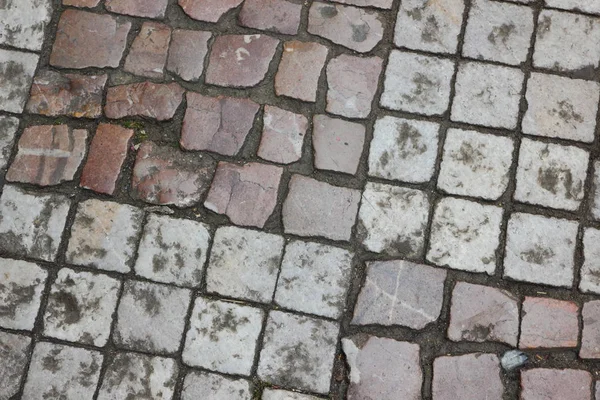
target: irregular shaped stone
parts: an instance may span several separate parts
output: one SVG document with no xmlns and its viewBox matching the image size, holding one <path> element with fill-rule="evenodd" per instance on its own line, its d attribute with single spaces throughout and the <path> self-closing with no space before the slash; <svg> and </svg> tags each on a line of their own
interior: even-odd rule
<svg viewBox="0 0 600 400">
<path fill-rule="evenodd" d="M 581 400 L 591 400 L 592 375 L 588 371 L 572 369 L 559 369 L 536 368 L 532 369 L 521 371 L 521 400 L 549 400 L 558 399 Z"/>
<path fill-rule="evenodd" d="M 381 40 L 383 36 L 384 28 L 381 16 L 378 12 L 358 8 L 350 6 L 345 6 L 314 1 L 309 9 L 308 32 L 315 35 L 320 36 L 333 42 L 362 53 L 368 52 L 374 48 Z"/>
<path fill-rule="evenodd" d="M 328 48 L 318 43 L 294 41 L 289 42 L 285 42 L 282 57 L 275 79 L 275 91 L 278 96 L 287 96 L 309 102 L 316 102 L 318 82 L 328 54 Z"/>
<path fill-rule="evenodd" d="M 391 339 L 359 334 L 355 336 L 342 339 L 343 350 L 350 368 L 350 382 L 347 395 L 348 400 L 376 399 L 381 400 L 396 400 L 400 394 L 405 399 L 416 399 L 420 398 L 423 375 L 420 365 L 420 349 L 417 344 L 402 342 Z"/>
<path fill-rule="evenodd" d="M 94 75 L 90 76 L 75 74 L 63 74 L 50 70 L 44 70 L 35 76 L 26 108 L 29 113 L 39 114 L 50 116 L 66 115 L 77 118 L 99 118 L 102 113 L 102 104 L 104 89 L 107 79 L 107 75 Z"/>
<path fill-rule="evenodd" d="M 7 399 L 13 398 L 18 393 L 28 361 L 29 350 L 31 343 L 31 338 L 26 336 L 9 333 L 0 332 L 0 359 L 4 360 L 0 368 L 0 397 Z"/>
<path fill-rule="evenodd" d="M 195 400 L 199 399 L 222 400 L 228 400 L 232 399 L 241 400 L 252 400 L 252 394 L 249 382 L 243 379 L 239 379 L 227 378 L 217 374 L 213 374 L 199 371 L 191 371 L 186 377 L 184 381 L 181 397 L 182 400 Z"/>
<path fill-rule="evenodd" d="M 363 325 L 375 324 L 388 326 L 399 325 L 421 330 L 430 323 L 436 321 L 440 315 L 443 300 L 444 284 L 447 273 L 443 270 L 402 260 L 395 261 L 367 262 L 366 281 L 359 295 L 354 312 L 352 324 Z"/>
<path fill-rule="evenodd" d="M 6 175 L 6 179 L 11 182 L 31 183 L 42 186 L 58 185 L 63 182 L 73 180 L 76 173 L 86 153 L 86 143 L 89 131 L 81 129 L 73 129 L 66 125 L 41 125 L 29 127 L 25 129 L 19 140 L 17 154 Z"/>
<path fill-rule="evenodd" d="M 600 337 L 598 337 L 598 330 L 600 326 L 600 301 L 591 301 L 584 303 L 582 311 L 582 317 L 583 323 L 581 344 L 581 348 L 579 352 L 579 357 L 586 359 L 596 359 L 600 358 Z"/>
<path fill-rule="evenodd" d="M 313 118 L 313 134 L 314 164 L 316 168 L 320 169 L 336 171 L 351 174 L 356 174 L 363 151 L 366 130 L 364 126 L 358 123 L 351 122 L 340 119 L 332 118 L 325 115 L 315 115 Z"/>
<path fill-rule="evenodd" d="M 521 367 L 525 365 L 528 360 L 528 356 L 524 352 L 517 350 L 510 350 L 505 352 L 500 360 L 502 368 L 507 371 L 511 371 Z"/>
<path fill-rule="evenodd" d="M 272 106 L 265 105 L 264 109 L 263 124 L 263 128 L 260 145 L 256 154 L 263 159 L 283 164 L 289 164 L 298 161 L 301 157 L 304 140 L 308 127 L 308 120 L 305 116 Z"/>
<path fill-rule="evenodd" d="M 77 68 L 96 67 L 100 68 L 109 67 L 115 68 L 119 66 L 122 57 L 127 43 L 127 37 L 131 27 L 131 22 L 121 20 L 110 15 L 93 13 L 70 9 L 63 12 L 59 21 L 55 40 L 50 57 L 50 65 L 67 68 Z M 90 26 L 94 28 L 94 35 L 89 32 Z"/>
<path fill-rule="evenodd" d="M 40 51 L 43 45 L 45 30 L 51 19 L 53 10 L 53 5 L 51 0 L 6 0 L 0 8 L 0 37 L 0 44 L 33 51 Z"/>
<path fill-rule="evenodd" d="M 118 119 L 130 116 L 139 116 L 151 118 L 161 121 L 172 119 L 177 109 L 182 101 L 185 90 L 175 83 L 165 84 L 157 84 L 150 82 L 142 82 L 133 84 L 116 86 L 108 89 L 105 108 L 105 113 L 108 118 Z"/>
<path fill-rule="evenodd" d="M 254 119 L 260 108 L 258 104 L 248 99 L 244 99 L 228 97 L 207 97 L 197 93 L 190 92 L 186 93 L 187 101 L 187 107 L 183 123 L 180 143 L 183 148 L 189 150 L 207 150 L 226 155 L 236 155 L 241 149 L 253 125 Z"/>
<path fill-rule="evenodd" d="M 7 165 L 12 152 L 12 150 L 15 140 L 16 133 L 18 129 L 19 125 L 19 119 L 13 117 L 7 116 L 0 116 L 0 170 L 4 169 Z"/>
<path fill-rule="evenodd" d="M 284 34 L 293 35 L 297 34 L 301 17 L 302 5 L 284 0 L 246 0 L 239 14 L 238 18 L 240 25 L 255 29 L 272 31 Z"/>
<path fill-rule="evenodd" d="M 164 24 L 153 22 L 144 22 L 139 33 L 134 40 L 125 61 L 124 70 L 137 75 L 154 78 L 162 78 L 167 60 L 170 40 L 171 40 L 171 28 Z"/>
<path fill-rule="evenodd" d="M 131 191 L 134 197 L 152 204 L 167 205 L 171 204 L 177 207 L 189 207 L 199 202 L 203 195 L 207 191 L 215 170 L 215 161 L 208 155 L 185 153 L 169 146 L 159 146 L 152 142 L 144 142 L 139 148 L 133 172 Z"/>
<path fill-rule="evenodd" d="M 210 22 L 217 22 L 225 13 L 238 6 L 244 1 L 242 0 L 178 0 L 178 3 L 185 13 L 193 19 Z"/>
<path fill-rule="evenodd" d="M 519 348 L 541 348 L 564 347 L 576 347 L 578 343 L 579 324 L 578 319 L 579 308 L 575 302 L 563 301 L 547 298 L 525 297 L 522 308 L 522 313 L 521 330 L 519 342 Z"/>
<path fill-rule="evenodd" d="M 280 181 L 283 172 L 282 168 L 260 163 L 251 163 L 240 165 L 224 162 L 219 162 L 216 173 L 204 205 L 208 209 L 219 214 L 226 214 L 235 225 L 254 226 L 262 228 L 275 209 Z"/>
<path fill-rule="evenodd" d="M 141 0 L 106 0 L 105 5 L 108 11 L 114 12 L 119 14 L 123 14 L 141 17 L 156 18 L 163 18 L 168 4 L 168 0 L 155 0 L 151 1 Z"/>
<path fill-rule="evenodd" d="M 588 227 L 584 229 L 583 242 L 584 263 L 581 267 L 579 289 L 584 292 L 600 294 L 600 230 Z"/>
<path fill-rule="evenodd" d="M 0 110 L 16 113 L 23 112 L 28 96 L 29 91 L 38 62 L 39 56 L 34 54 L 14 51 L 10 50 L 0 49 Z"/>
<path fill-rule="evenodd" d="M 178 29 L 174 29 L 172 33 L 167 64 L 167 70 L 180 76 L 183 80 L 190 81 L 198 81 L 204 69 L 204 60 L 208 52 L 208 42 L 212 35 L 210 32 Z"/>
<path fill-rule="evenodd" d="M 319 400 L 320 398 L 300 393 L 282 390 L 278 390 L 269 388 L 265 388 L 263 391 L 262 400 Z"/>
</svg>

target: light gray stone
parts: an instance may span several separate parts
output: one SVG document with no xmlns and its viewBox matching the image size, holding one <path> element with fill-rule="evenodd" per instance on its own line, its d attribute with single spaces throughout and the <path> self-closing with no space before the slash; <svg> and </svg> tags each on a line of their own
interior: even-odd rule
<svg viewBox="0 0 600 400">
<path fill-rule="evenodd" d="M 220 375 L 197 371 L 192 371 L 186 377 L 183 386 L 183 390 L 181 396 L 181 400 L 196 400 L 200 399 L 207 400 L 252 400 L 252 395 L 249 382 L 243 379 L 237 379 L 227 378 Z"/>
<path fill-rule="evenodd" d="M 0 332 L 0 358 L 2 361 L 0 368 L 0 398 L 5 399 L 9 399 L 16 395 L 20 387 L 28 360 L 29 349 L 31 342 L 31 338 L 24 336 L 10 333 Z"/>
<path fill-rule="evenodd" d="M 589 227 L 584 230 L 583 243 L 584 261 L 580 273 L 581 277 L 580 281 L 579 288 L 583 292 L 600 294 L 600 230 Z"/>
<path fill-rule="evenodd" d="M 23 112 L 33 80 L 34 73 L 38 62 L 39 56 L 35 54 L 14 51 L 10 50 L 0 49 L 0 110 L 16 113 Z"/>
<path fill-rule="evenodd" d="M 600 14 L 600 1 L 596 0 L 544 0 L 547 6 L 561 9 L 577 11 L 581 11 L 585 12 L 590 13 Z M 534 0 L 527 0 L 532 1 Z"/>
<path fill-rule="evenodd" d="M 0 170 L 6 167 L 12 152 L 13 146 L 15 141 L 15 137 L 17 130 L 19 126 L 19 119 L 13 117 L 5 116 L 0 116 Z"/>
<path fill-rule="evenodd" d="M 594 161 L 594 174 L 592 184 L 592 189 L 590 207 L 590 213 L 593 218 L 600 221 L 600 161 Z"/>
<path fill-rule="evenodd" d="M 0 9 L 0 44 L 35 51 L 41 51 L 44 39 L 45 29 L 51 18 L 53 9 L 51 0 L 6 0 Z"/>
<path fill-rule="evenodd" d="M 313 130 L 312 134 L 314 153 L 314 161 L 315 167 L 319 169 L 337 171 L 352 174 L 356 174 L 363 151 L 366 130 L 364 125 L 336 118 L 332 118 L 326 115 L 315 115 L 313 118 Z"/>
<path fill-rule="evenodd" d="M 265 388 L 262 396 L 262 400 L 318 400 L 322 399 L 312 396 L 300 393 L 293 392 L 268 388 Z"/>
</svg>

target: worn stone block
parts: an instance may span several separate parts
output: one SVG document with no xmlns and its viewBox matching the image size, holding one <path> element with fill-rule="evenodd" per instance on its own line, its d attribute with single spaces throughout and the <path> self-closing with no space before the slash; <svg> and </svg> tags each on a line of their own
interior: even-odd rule
<svg viewBox="0 0 600 400">
<path fill-rule="evenodd" d="M 150 82 L 143 82 L 134 84 L 122 85 L 108 88 L 105 107 L 105 113 L 108 118 L 117 119 L 128 117 L 138 116 L 150 118 L 160 121 L 172 119 L 182 101 L 185 90 L 175 83 L 165 84 L 157 84 Z"/>
<path fill-rule="evenodd" d="M 309 102 L 316 102 L 319 78 L 328 54 L 328 48 L 318 43 L 294 41 L 284 43 L 282 58 L 275 78 L 275 91 L 278 96 L 287 96 Z"/>
<path fill-rule="evenodd" d="M 523 302 L 522 313 L 521 330 L 519 344 L 519 348 L 541 348 L 564 347 L 576 347 L 578 342 L 579 324 L 578 320 L 579 308 L 574 302 L 556 300 L 548 298 L 532 297 L 525 297 Z"/>
<path fill-rule="evenodd" d="M 178 3 L 185 13 L 193 19 L 208 22 L 216 22 L 226 13 L 240 5 L 244 0 L 178 0 Z"/>
<path fill-rule="evenodd" d="M 168 0 L 155 0 L 151 1 L 139 0 L 106 0 L 105 6 L 109 11 L 117 13 L 140 17 L 157 18 L 163 18 L 168 4 Z"/>
<path fill-rule="evenodd" d="M 240 25 L 255 29 L 272 31 L 284 34 L 293 35 L 297 34 L 301 18 L 302 4 L 300 4 L 284 0 L 246 0 L 241 9 L 238 18 Z"/>
<path fill-rule="evenodd" d="M 600 329 L 600 301 L 595 300 L 584 303 L 582 311 L 582 318 L 583 322 L 581 343 L 581 347 L 579 353 L 579 357 L 586 359 L 596 359 L 600 358 L 600 338 L 598 335 L 598 329 Z"/>
<path fill-rule="evenodd" d="M 584 263 L 581 267 L 579 289 L 584 292 L 600 294 L 600 230 L 589 227 L 584 229 L 583 242 Z"/>
<path fill-rule="evenodd" d="M 33 51 L 40 51 L 43 45 L 46 28 L 52 16 L 53 8 L 53 2 L 50 0 L 7 0 L 0 9 L 0 20 L 2 23 L 0 26 L 0 44 Z"/>
<path fill-rule="evenodd" d="M 16 133 L 19 127 L 19 119 L 14 117 L 4 116 L 0 116 L 0 170 L 4 169 L 7 165 L 11 155 L 13 147 L 15 141 Z"/>
<path fill-rule="evenodd" d="M 591 396 L 592 376 L 588 371 L 572 369 L 559 369 L 536 368 L 532 369 L 521 371 L 521 400 L 545 400 L 558 399 L 581 400 L 591 400 Z"/>
<path fill-rule="evenodd" d="M 326 115 L 315 115 L 313 118 L 313 131 L 312 135 L 314 152 L 314 164 L 316 168 L 320 169 L 336 171 L 351 174 L 356 174 L 363 151 L 366 130 L 364 125 L 357 123 L 329 117 Z"/>
<path fill-rule="evenodd" d="M 15 113 L 19 113 L 23 112 L 25 106 L 38 62 L 39 56 L 34 54 L 14 51 L 10 50 L 0 49 L 0 110 Z"/>
<path fill-rule="evenodd" d="M 164 24 L 153 22 L 144 22 L 139 33 L 134 40 L 131 46 L 127 57 L 125 61 L 124 70 L 133 74 L 153 78 L 162 78 L 167 60 L 170 40 L 171 40 L 171 28 Z"/>
<path fill-rule="evenodd" d="M 12 398 L 18 394 L 28 360 L 29 349 L 31 345 L 31 338 L 26 336 L 9 333 L 0 332 L 0 359 L 4 360 L 0 368 L 0 397 L 7 399 Z"/>
<path fill-rule="evenodd" d="M 208 52 L 208 42 L 212 35 L 210 32 L 178 29 L 174 29 L 171 36 L 171 40 L 166 68 L 167 70 L 176 74 L 186 81 L 198 81 L 204 69 L 204 60 Z"/>
<path fill-rule="evenodd" d="M 298 114 L 272 106 L 265 105 L 264 110 L 262 135 L 260 145 L 256 154 L 263 159 L 283 164 L 289 164 L 298 161 L 301 157 L 304 140 L 308 127 L 308 120 L 304 115 Z"/>
<path fill-rule="evenodd" d="M 199 399 L 222 400 L 228 400 L 232 399 L 241 400 L 252 400 L 252 394 L 248 380 L 240 379 L 227 378 L 220 375 L 197 371 L 192 371 L 186 376 L 183 387 L 181 400 L 195 400 Z"/>
</svg>

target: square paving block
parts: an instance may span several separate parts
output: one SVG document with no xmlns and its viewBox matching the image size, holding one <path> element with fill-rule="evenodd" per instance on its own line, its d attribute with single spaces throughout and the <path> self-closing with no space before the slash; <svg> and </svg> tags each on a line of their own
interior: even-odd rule
<svg viewBox="0 0 600 400">
<path fill-rule="evenodd" d="M 185 378 L 181 398 L 183 400 L 197 400 L 201 399 L 220 400 L 228 400 L 232 399 L 239 400 L 252 400 L 252 394 L 249 382 L 244 379 L 240 379 L 228 378 L 221 375 L 197 371 L 191 371 Z"/>
<path fill-rule="evenodd" d="M 31 338 L 26 336 L 9 333 L 0 332 L 0 360 L 2 360 L 0 367 L 0 398 L 5 399 L 13 398 L 18 393 L 28 361 L 29 350 L 31 343 Z"/>
</svg>

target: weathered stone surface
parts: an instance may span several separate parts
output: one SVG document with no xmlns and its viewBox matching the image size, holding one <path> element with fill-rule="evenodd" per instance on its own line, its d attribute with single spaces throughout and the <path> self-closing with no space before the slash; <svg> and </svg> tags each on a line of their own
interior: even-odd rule
<svg viewBox="0 0 600 400">
<path fill-rule="evenodd" d="M 0 40 L 0 44 L 33 51 L 40 51 L 42 48 L 46 27 L 50 21 L 53 11 L 52 0 L 6 0 L 0 8 Z"/>
<path fill-rule="evenodd" d="M 239 14 L 238 18 L 241 25 L 251 28 L 270 31 L 291 35 L 297 34 L 301 16 L 302 6 L 301 4 L 283 0 L 246 0 Z"/>
<path fill-rule="evenodd" d="M 70 9 L 63 12 L 59 21 L 58 28 L 49 63 L 54 66 L 67 68 L 106 67 L 118 67 L 126 46 L 127 37 L 131 27 L 131 22 L 125 21 L 106 14 L 98 14 Z M 90 26 L 95 29 L 94 35 L 89 32 Z"/>
<path fill-rule="evenodd" d="M 25 129 L 19 140 L 17 154 L 6 175 L 6 179 L 11 182 L 19 182 L 36 184 L 42 186 L 58 185 L 63 182 L 72 180 L 86 154 L 86 143 L 88 134 L 87 130 L 79 129 L 73 129 L 66 125 L 42 125 L 29 127 Z"/>
<path fill-rule="evenodd" d="M 105 113 L 108 118 L 118 119 L 130 116 L 139 116 L 151 118 L 161 121 L 172 119 L 177 109 L 182 101 L 185 90 L 175 83 L 167 84 L 157 84 L 150 82 L 143 82 L 134 84 L 116 86 L 108 89 L 105 108 Z"/>
<path fill-rule="evenodd" d="M 572 10 L 576 12 L 584 12 L 591 13 L 600 14 L 600 3 L 595 1 L 577 0 L 546 0 L 547 6 L 562 9 L 568 10 Z"/>
<path fill-rule="evenodd" d="M 423 376 L 420 365 L 420 349 L 418 345 L 406 342 L 402 342 L 390 339 L 364 335 L 360 335 L 342 339 L 343 350 L 350 368 L 349 378 L 350 382 L 347 394 L 347 400 L 377 399 L 382 400 L 395 400 L 400 396 L 405 399 L 416 399 L 420 398 Z"/>
<path fill-rule="evenodd" d="M 288 194 L 283 206 L 283 222 L 285 232 L 305 236 L 320 236 L 334 240 L 350 240 L 352 228 L 355 222 L 360 196 L 360 191 L 336 186 L 300 175 L 293 175 L 290 181 Z"/>
<path fill-rule="evenodd" d="M 9 329 L 32 330 L 40 307 L 42 293 L 48 275 L 46 271 L 35 264 L 24 261 L 0 258 L 0 275 L 3 279 L 0 285 L 0 326 Z M 0 382 L 2 380 L 5 372 L 0 369 Z M 0 355 L 4 350 L 0 344 Z"/>
<path fill-rule="evenodd" d="M 429 200 L 424 192 L 417 190 L 376 183 L 368 182 L 362 195 L 357 232 L 358 238 L 367 250 L 378 253 L 385 253 L 389 255 L 415 258 L 421 255 L 424 249 L 425 230 L 429 214 Z"/>
<path fill-rule="evenodd" d="M 235 87 L 250 87 L 259 84 L 265 77 L 279 43 L 277 39 L 267 36 L 259 35 L 224 35 L 217 37 L 212 46 L 209 63 L 206 74 L 206 83 L 220 86 Z"/>
<path fill-rule="evenodd" d="M 600 338 L 597 331 L 600 329 L 600 301 L 595 301 L 591 301 L 584 303 L 582 313 L 583 324 L 581 344 L 581 348 L 579 354 L 580 358 L 592 359 L 596 359 L 600 358 Z"/>
<path fill-rule="evenodd" d="M 141 0 L 106 0 L 105 6 L 109 11 L 117 13 L 141 17 L 156 18 L 163 18 L 168 4 L 168 0 L 155 0 L 151 1 Z"/>
<path fill-rule="evenodd" d="M 108 75 L 94 75 L 90 76 L 75 74 L 63 74 L 50 70 L 44 70 L 35 76 L 26 108 L 29 113 L 51 116 L 65 115 L 77 118 L 96 118 L 102 115 L 102 102 L 104 90 Z"/>
<path fill-rule="evenodd" d="M 72 264 L 125 273 L 129 272 L 133 264 L 137 242 L 141 229 L 143 214 L 141 210 L 129 205 L 90 199 L 79 204 L 72 228 L 66 256 L 67 262 Z"/>
<path fill-rule="evenodd" d="M 189 207 L 198 202 L 207 190 L 215 169 L 215 161 L 208 155 L 185 153 L 168 146 L 160 146 L 152 142 L 144 142 L 139 148 L 133 172 L 132 185 L 132 195 L 139 199 L 152 204 L 166 205 L 171 204 L 177 207 Z"/>
<path fill-rule="evenodd" d="M 372 50 L 381 40 L 383 36 L 384 26 L 379 13 L 350 6 L 345 6 L 314 1 L 309 11 L 308 33 L 323 37 L 333 42 L 362 53 Z"/>
<path fill-rule="evenodd" d="M 212 35 L 210 32 L 178 29 L 174 29 L 172 33 L 167 64 L 167 70 L 180 76 L 183 80 L 190 81 L 197 81 L 200 77 L 204 68 L 204 60 L 208 52 L 208 42 Z"/>
<path fill-rule="evenodd" d="M 56 280 L 53 284 L 50 293 L 44 316 L 44 335 L 68 341 L 89 344 L 99 347 L 106 345 L 109 337 L 113 314 L 117 305 L 117 298 L 121 283 L 116 279 L 103 275 L 97 275 L 87 272 L 77 272 L 63 267 L 58 273 Z"/>
<path fill-rule="evenodd" d="M 282 390 L 273 389 L 269 388 L 264 388 L 263 393 L 262 400 L 320 400 L 320 398 L 300 393 Z"/>
<path fill-rule="evenodd" d="M 447 273 L 443 270 L 402 260 L 395 261 L 368 262 L 366 281 L 359 295 L 354 312 L 352 324 L 365 325 L 373 324 L 390 326 L 395 325 L 401 325 L 416 329 L 422 329 L 428 324 L 437 320 L 440 314 L 442 306 L 445 280 Z"/>
<path fill-rule="evenodd" d="M 364 126 L 358 123 L 351 122 L 340 119 L 332 118 L 325 115 L 315 115 L 313 118 L 313 135 L 314 161 L 315 167 L 319 169 L 330 170 L 352 174 L 356 174 L 360 159 L 362 155 L 363 151 L 366 130 Z"/>
<path fill-rule="evenodd" d="M 208 209 L 217 213 L 227 215 L 235 225 L 263 227 L 275 208 L 280 181 L 283 172 L 282 168 L 260 163 L 251 163 L 240 165 L 224 162 L 219 162 L 214 179 L 204 205 Z"/>
<path fill-rule="evenodd" d="M 18 393 L 28 361 L 29 348 L 31 344 L 31 338 L 24 336 L 10 333 L 0 332 L 0 359 L 4 360 L 0 368 L 0 398 L 8 399 L 12 398 Z"/>
<path fill-rule="evenodd" d="M 139 33 L 134 40 L 125 61 L 124 70 L 137 75 L 154 78 L 162 78 L 168 55 L 169 44 L 171 39 L 171 28 L 164 24 L 153 22 L 144 22 Z"/>
<path fill-rule="evenodd" d="M 187 15 L 196 20 L 211 22 L 217 22 L 225 13 L 238 6 L 244 1 L 242 0 L 178 0 L 179 5 Z"/>
<path fill-rule="evenodd" d="M 393 0 L 335 0 L 337 3 L 348 4 L 365 7 L 373 7 L 385 9 L 392 9 Z"/>
<path fill-rule="evenodd" d="M 580 273 L 581 278 L 579 286 L 579 289 L 584 292 L 588 292 L 600 294 L 600 230 L 589 227 L 584 229 L 583 243 L 584 261 Z"/>
<path fill-rule="evenodd" d="M 275 91 L 278 96 L 287 96 L 309 102 L 316 102 L 318 82 L 326 60 L 328 52 L 328 48 L 318 43 L 294 41 L 284 43 L 283 55 L 275 78 Z"/>
<path fill-rule="evenodd" d="M 592 182 L 592 189 L 590 205 L 590 209 L 589 211 L 592 217 L 597 220 L 600 220 L 600 161 L 594 161 L 594 174 Z"/>
<path fill-rule="evenodd" d="M 521 400 L 556 400 L 560 399 L 579 400 L 591 400 L 592 375 L 587 371 L 571 369 L 557 369 L 536 368 L 532 369 L 521 371 Z"/>
<path fill-rule="evenodd" d="M 448 331 L 448 339 L 455 341 L 461 341 L 484 342 L 489 341 L 502 342 L 516 347 L 519 330 L 519 310 L 516 298 L 506 291 L 495 288 L 461 282 L 457 282 L 452 294 L 451 315 Z"/>
<path fill-rule="evenodd" d="M 183 123 L 180 143 L 183 148 L 189 150 L 207 150 L 226 155 L 236 155 L 241 149 L 253 125 L 254 119 L 260 107 L 256 102 L 246 99 L 227 97 L 208 97 L 197 93 L 189 92 L 186 94 L 187 100 L 187 107 Z"/>
<path fill-rule="evenodd" d="M 63 5 L 69 5 L 77 7 L 91 8 L 95 7 L 99 4 L 101 0 L 62 0 Z"/>
<path fill-rule="evenodd" d="M 521 329 L 519 344 L 519 348 L 541 348 L 564 347 L 576 347 L 578 342 L 578 337 L 579 327 L 578 318 L 579 308 L 576 303 L 568 301 L 563 301 L 547 298 L 525 297 L 523 303 Z"/>
<path fill-rule="evenodd" d="M 24 109 L 37 65 L 39 56 L 34 54 L 0 49 L 0 110 L 16 113 L 21 113 Z"/>
<path fill-rule="evenodd" d="M 183 386 L 183 390 L 181 396 L 181 400 L 196 400 L 200 399 L 215 400 L 229 400 L 233 399 L 240 400 L 252 400 L 252 394 L 248 380 L 227 378 L 220 375 L 197 371 L 192 371 L 186 377 Z"/>
<path fill-rule="evenodd" d="M 4 169 L 7 165 L 12 152 L 12 150 L 15 140 L 16 133 L 18 129 L 19 125 L 19 119 L 13 117 L 7 116 L 0 116 L 0 170 Z"/>
<path fill-rule="evenodd" d="M 278 276 L 283 251 L 284 241 L 283 237 L 267 233 L 233 227 L 219 227 L 216 232 L 211 251 L 210 261 L 207 269 L 206 282 L 207 291 L 212 292 L 225 296 L 266 303 L 270 303 L 273 297 Z"/>
<path fill-rule="evenodd" d="M 44 194 L 36 195 L 30 194 L 15 186 L 5 184 L 0 200 L 0 251 L 10 254 L 48 261 L 53 261 L 56 257 L 61 240 L 61 236 L 65 225 L 68 211 L 70 207 L 70 202 L 65 196 L 54 194 Z"/>
<path fill-rule="evenodd" d="M 257 155 L 263 159 L 283 164 L 289 164 L 297 161 L 301 158 L 305 135 L 308 128 L 308 120 L 304 115 L 298 114 L 273 106 L 265 105 L 264 109 L 263 124 L 263 128 L 261 140 Z"/>
<path fill-rule="evenodd" d="M 211 300 L 200 297 L 196 299 L 182 356 L 184 363 L 191 366 L 201 367 L 225 373 L 232 374 L 250 375 L 254 360 L 256 346 L 261 329 L 264 313 L 261 309 L 215 300 Z"/>
<path fill-rule="evenodd" d="M 260 379 L 273 384 L 307 390 L 319 393 L 328 393 L 329 389 L 339 327 L 333 322 L 305 317 L 277 311 L 271 311 L 266 326 L 263 346 L 257 372 Z"/>
</svg>

